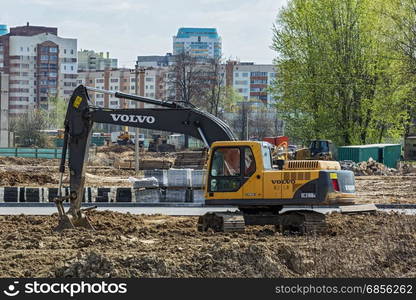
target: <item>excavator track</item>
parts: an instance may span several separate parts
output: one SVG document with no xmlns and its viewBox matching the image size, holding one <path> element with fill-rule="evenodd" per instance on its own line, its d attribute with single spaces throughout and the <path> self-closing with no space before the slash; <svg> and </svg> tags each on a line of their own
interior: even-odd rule
<svg viewBox="0 0 416 300">
<path fill-rule="evenodd" d="M 242 213 L 236 212 L 211 212 L 199 217 L 197 227 L 198 231 L 207 231 L 211 229 L 217 232 L 239 232 L 244 231 L 245 227 L 244 217 Z"/>
<path fill-rule="evenodd" d="M 257 214 L 244 214 L 240 212 L 211 212 L 199 217 L 197 227 L 198 231 L 207 231 L 211 229 L 216 232 L 233 232 L 244 231 L 245 225 L 275 225 L 275 230 L 284 234 L 297 234 L 301 235 L 320 234 L 327 232 L 327 225 L 325 215 L 314 211 L 303 210 L 301 211 L 289 211 L 282 214 L 275 214 L 273 215 L 261 213 Z"/>
<path fill-rule="evenodd" d="M 325 215 L 314 211 L 304 210 L 306 211 L 289 211 L 284 213 L 279 216 L 279 224 L 275 226 L 276 230 L 284 234 L 298 234 L 302 235 L 315 234 L 322 234 L 327 232 L 328 228 Z"/>
</svg>

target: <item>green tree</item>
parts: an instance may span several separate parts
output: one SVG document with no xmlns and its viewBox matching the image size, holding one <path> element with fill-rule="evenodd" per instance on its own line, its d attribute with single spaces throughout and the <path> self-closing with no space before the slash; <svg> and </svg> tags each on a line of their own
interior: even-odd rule
<svg viewBox="0 0 416 300">
<path fill-rule="evenodd" d="M 273 47 L 278 55 L 275 61 L 278 72 L 278 77 L 272 90 L 279 101 L 278 109 L 286 123 L 286 131 L 293 139 L 305 142 L 310 139 L 319 138 L 333 139 L 338 145 L 377 142 L 382 141 L 386 138 L 396 138 L 402 129 L 402 112 L 399 99 L 393 97 L 394 91 L 392 83 L 391 61 L 388 57 L 388 46 L 383 36 L 384 24 L 380 13 L 385 1 L 361 0 L 292 0 L 280 13 L 274 27 Z"/>
<path fill-rule="evenodd" d="M 62 98 L 55 96 L 57 97 L 53 97 L 49 98 L 49 109 L 47 113 L 47 119 L 48 127 L 52 129 L 56 129 L 63 128 L 64 125 L 64 121 L 67 109 L 67 102 Z"/>
<path fill-rule="evenodd" d="M 46 115 L 44 111 L 39 110 L 35 110 L 21 115 L 16 119 L 14 127 L 17 142 L 20 146 L 27 147 L 48 147 L 49 143 L 47 134 L 41 131 L 47 129 L 48 123 Z"/>
<path fill-rule="evenodd" d="M 416 0 L 405 0 L 387 1 L 382 12 L 383 18 L 386 25 L 384 29 L 384 36 L 389 44 L 390 52 L 393 61 L 391 71 L 393 80 L 394 90 L 394 97 L 397 102 L 401 103 L 402 111 L 402 117 L 406 135 L 411 134 L 415 134 L 416 130 L 412 133 L 410 131 L 412 127 L 416 127 L 416 34 Z"/>
</svg>

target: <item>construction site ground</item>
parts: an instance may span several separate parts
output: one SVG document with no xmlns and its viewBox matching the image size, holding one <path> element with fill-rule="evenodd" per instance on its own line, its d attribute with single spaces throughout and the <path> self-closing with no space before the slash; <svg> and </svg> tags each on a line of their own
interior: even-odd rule
<svg viewBox="0 0 416 300">
<path fill-rule="evenodd" d="M 380 213 L 372 215 L 350 215 L 332 214 L 328 216 L 329 230 L 326 234 L 305 236 L 285 236 L 275 232 L 273 226 L 260 226 L 248 227 L 244 233 L 228 233 L 200 232 L 196 231 L 197 217 L 176 217 L 160 215 L 136 215 L 93 211 L 88 213 L 96 231 L 79 229 L 57 233 L 52 230 L 57 223 L 57 216 L 0 216 L 0 242 L 1 252 L 0 277 L 416 277 L 416 216 Z M 0 186 L 58 187 L 58 160 L 1 157 L 0 162 Z M 416 174 L 385 176 L 356 176 L 359 203 L 416 203 Z M 132 186 L 127 177 L 136 176 L 135 171 L 114 168 L 103 156 L 101 165 L 96 161 L 86 168 L 86 186 Z"/>
<path fill-rule="evenodd" d="M 52 229 L 57 222 L 57 216 L 0 216 L 1 233 L 0 276 L 7 277 L 205 277 L 416 277 L 416 217 L 409 215 L 348 215 L 333 214 L 328 217 L 329 233 L 318 236 L 284 236 L 275 232 L 272 226 L 247 228 L 243 233 L 196 232 L 197 217 L 144 216 L 107 212 L 90 212 L 90 218 L 97 231 L 78 229 L 55 233 Z"/>
</svg>

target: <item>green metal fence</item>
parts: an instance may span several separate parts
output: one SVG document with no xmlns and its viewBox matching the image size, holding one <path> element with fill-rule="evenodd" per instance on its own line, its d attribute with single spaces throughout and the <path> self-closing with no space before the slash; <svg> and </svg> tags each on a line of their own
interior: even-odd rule
<svg viewBox="0 0 416 300">
<path fill-rule="evenodd" d="M 62 149 L 60 148 L 0 148 L 0 156 L 7 157 L 15 157 L 34 158 L 57 159 L 61 158 L 62 154 Z"/>
</svg>

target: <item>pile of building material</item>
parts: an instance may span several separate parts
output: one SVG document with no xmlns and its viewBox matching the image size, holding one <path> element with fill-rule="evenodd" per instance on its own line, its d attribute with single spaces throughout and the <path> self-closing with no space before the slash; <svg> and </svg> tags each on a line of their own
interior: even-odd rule
<svg viewBox="0 0 416 300">
<path fill-rule="evenodd" d="M 203 193 L 205 170 L 181 169 L 172 169 L 174 168 L 166 170 L 161 169 L 155 170 L 145 170 L 144 173 L 145 177 L 143 180 L 149 180 L 149 178 L 153 178 L 157 181 L 160 192 L 160 202 L 168 202 L 181 203 L 185 202 L 204 203 L 204 198 Z M 136 195 L 137 202 L 141 202 L 140 191 Z M 135 183 L 134 187 L 138 186 L 139 183 Z M 153 185 L 151 188 L 155 188 Z M 149 190 L 149 187 L 145 188 Z"/>
<path fill-rule="evenodd" d="M 389 168 L 383 164 L 378 162 L 371 158 L 369 160 L 358 163 L 348 160 L 344 161 L 340 161 L 341 167 L 344 170 L 349 170 L 353 171 L 356 176 L 380 175 L 384 176 L 397 174 L 398 173 L 397 169 Z"/>
<path fill-rule="evenodd" d="M 412 163 L 408 162 L 399 162 L 398 165 L 398 170 L 402 175 L 411 174 L 416 174 L 416 162 Z"/>
<path fill-rule="evenodd" d="M 142 170 L 165 169 L 169 169 L 173 164 L 173 159 L 169 158 L 164 158 L 162 157 L 160 158 L 144 157 L 139 159 L 139 168 Z M 135 169 L 135 161 L 134 157 L 130 157 L 128 158 L 115 158 L 113 166 L 118 169 Z"/>
<path fill-rule="evenodd" d="M 190 168 L 191 169 L 203 169 L 206 161 L 207 153 L 206 151 L 188 151 L 184 152 L 180 152 L 176 153 L 176 157 L 175 162 L 173 167 L 175 168 L 182 169 Z"/>
<path fill-rule="evenodd" d="M 151 177 L 138 179 L 131 177 L 129 179 L 132 183 L 135 190 L 136 202 L 145 203 L 159 203 L 161 199 L 161 191 L 159 187 L 159 182 L 155 177 Z"/>
</svg>

